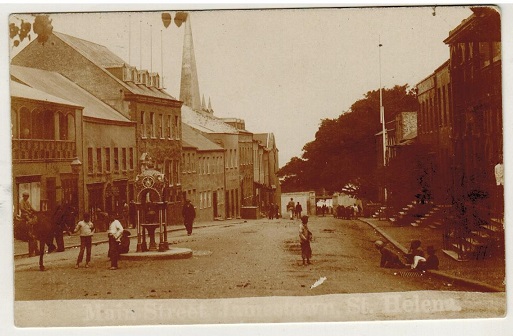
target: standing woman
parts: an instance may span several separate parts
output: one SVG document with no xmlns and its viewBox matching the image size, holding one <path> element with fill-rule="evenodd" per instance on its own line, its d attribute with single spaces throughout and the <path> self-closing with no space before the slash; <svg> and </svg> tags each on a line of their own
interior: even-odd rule
<svg viewBox="0 0 513 336">
<path fill-rule="evenodd" d="M 307 226 L 309 217 L 305 215 L 301 217 L 301 223 L 299 229 L 299 234 L 301 249 L 303 265 L 307 265 L 311 264 L 310 260 L 312 253 L 310 242 L 312 239 L 312 234 L 309 230 L 308 225 Z M 305 262 L 306 259 L 306 264 Z"/>
<path fill-rule="evenodd" d="M 85 267 L 88 268 L 91 259 L 92 237 L 95 229 L 93 224 L 90 220 L 90 216 L 89 213 L 84 213 L 83 220 L 78 223 L 74 229 L 74 233 L 80 232 L 80 242 L 81 240 L 80 250 L 75 268 L 79 268 L 82 261 L 83 260 L 84 250 L 86 250 L 86 263 Z"/>
</svg>

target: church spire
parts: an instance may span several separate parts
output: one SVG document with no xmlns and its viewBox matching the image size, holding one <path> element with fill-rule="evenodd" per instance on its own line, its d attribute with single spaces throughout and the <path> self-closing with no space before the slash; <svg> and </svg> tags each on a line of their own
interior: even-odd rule
<svg viewBox="0 0 513 336">
<path fill-rule="evenodd" d="M 213 112 L 211 104 L 211 100 L 209 96 L 208 104 L 208 108 L 209 112 Z"/>
<path fill-rule="evenodd" d="M 183 45 L 182 64 L 181 77 L 180 96 L 180 100 L 184 102 L 184 104 L 196 110 L 201 109 L 198 78 L 197 73 L 191 26 L 190 19 L 190 14 L 185 23 L 184 41 Z"/>
<path fill-rule="evenodd" d="M 202 96 L 201 109 L 204 110 L 206 109 L 205 98 L 203 94 Z"/>
</svg>

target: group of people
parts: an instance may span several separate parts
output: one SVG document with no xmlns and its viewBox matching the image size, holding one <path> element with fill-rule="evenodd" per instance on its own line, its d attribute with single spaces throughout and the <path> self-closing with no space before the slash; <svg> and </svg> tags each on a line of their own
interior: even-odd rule
<svg viewBox="0 0 513 336">
<path fill-rule="evenodd" d="M 289 217 L 292 221 L 295 217 L 297 219 L 301 219 L 302 217 L 302 213 L 303 209 L 301 204 L 300 203 L 300 202 L 295 203 L 292 197 L 290 200 L 287 204 L 287 211 L 289 215 Z"/>
<path fill-rule="evenodd" d="M 342 205 L 338 205 L 336 209 L 335 217 L 337 218 L 348 219 L 356 219 L 360 215 L 361 209 L 357 204 L 353 204 L 355 205 L 344 206 Z"/>
<path fill-rule="evenodd" d="M 79 233 L 80 237 L 80 249 L 75 266 L 75 268 L 79 268 L 83 260 L 84 252 L 86 252 L 86 259 L 85 268 L 89 267 L 91 261 L 92 243 L 92 237 L 95 231 L 95 227 L 91 220 L 91 217 L 89 213 L 83 213 L 83 220 L 78 222 L 73 232 L 75 233 Z M 110 270 L 118 270 L 118 264 L 119 256 L 126 244 L 122 242 L 123 238 L 127 236 L 126 232 L 121 223 L 117 218 L 118 217 L 111 214 L 109 228 L 107 232 L 109 241 L 108 257 L 110 258 Z"/>
<path fill-rule="evenodd" d="M 383 241 L 377 240 L 374 244 L 381 254 L 380 267 L 389 268 L 408 268 L 421 271 L 430 270 L 437 270 L 439 266 L 439 260 L 436 255 L 436 251 L 432 245 L 428 246 L 426 251 L 428 255 L 425 255 L 423 250 L 421 247 L 421 240 L 412 240 L 407 254 L 406 255 L 406 264 L 401 260 L 397 254 L 387 247 Z"/>
</svg>

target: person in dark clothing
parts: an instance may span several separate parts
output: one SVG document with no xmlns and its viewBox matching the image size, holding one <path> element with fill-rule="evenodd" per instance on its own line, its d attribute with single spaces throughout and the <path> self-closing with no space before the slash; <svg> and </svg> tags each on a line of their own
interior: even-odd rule
<svg viewBox="0 0 513 336">
<path fill-rule="evenodd" d="M 190 200 L 186 200 L 186 202 L 182 210 L 182 215 L 184 219 L 184 224 L 187 231 L 187 234 L 190 235 L 192 234 L 193 225 L 193 221 L 194 221 L 196 215 L 194 207 L 191 202 Z"/>
<path fill-rule="evenodd" d="M 302 215 L 302 207 L 300 203 L 298 201 L 295 207 L 296 218 L 299 219 L 301 219 Z"/>
<path fill-rule="evenodd" d="M 275 208 L 274 203 L 272 203 L 269 205 L 268 214 L 268 219 L 274 219 L 275 215 Z"/>
<path fill-rule="evenodd" d="M 438 270 L 439 266 L 439 260 L 437 256 L 435 255 L 435 251 L 436 251 L 433 246 L 428 246 L 426 250 L 427 254 L 426 262 L 422 264 L 423 269 L 430 270 Z"/>
<path fill-rule="evenodd" d="M 380 267 L 387 268 L 405 268 L 406 266 L 399 258 L 394 252 L 387 248 L 383 242 L 384 241 L 378 240 L 375 243 L 376 248 L 380 251 L 381 257 L 380 263 Z"/>
</svg>

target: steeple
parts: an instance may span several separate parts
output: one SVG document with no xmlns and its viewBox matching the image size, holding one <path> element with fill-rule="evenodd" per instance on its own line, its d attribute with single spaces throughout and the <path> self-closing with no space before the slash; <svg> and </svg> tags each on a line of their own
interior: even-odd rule
<svg viewBox="0 0 513 336">
<path fill-rule="evenodd" d="M 209 96 L 208 107 L 209 112 L 213 113 L 212 107 L 211 104 L 211 100 Z"/>
<path fill-rule="evenodd" d="M 196 110 L 200 110 L 202 106 L 200 102 L 199 86 L 195 58 L 190 18 L 189 14 L 185 23 L 184 42 L 183 46 L 181 78 L 180 95 L 180 100 L 184 102 L 184 104 Z"/>
<path fill-rule="evenodd" d="M 201 109 L 204 110 L 206 109 L 205 98 L 203 94 L 202 96 Z"/>
</svg>

